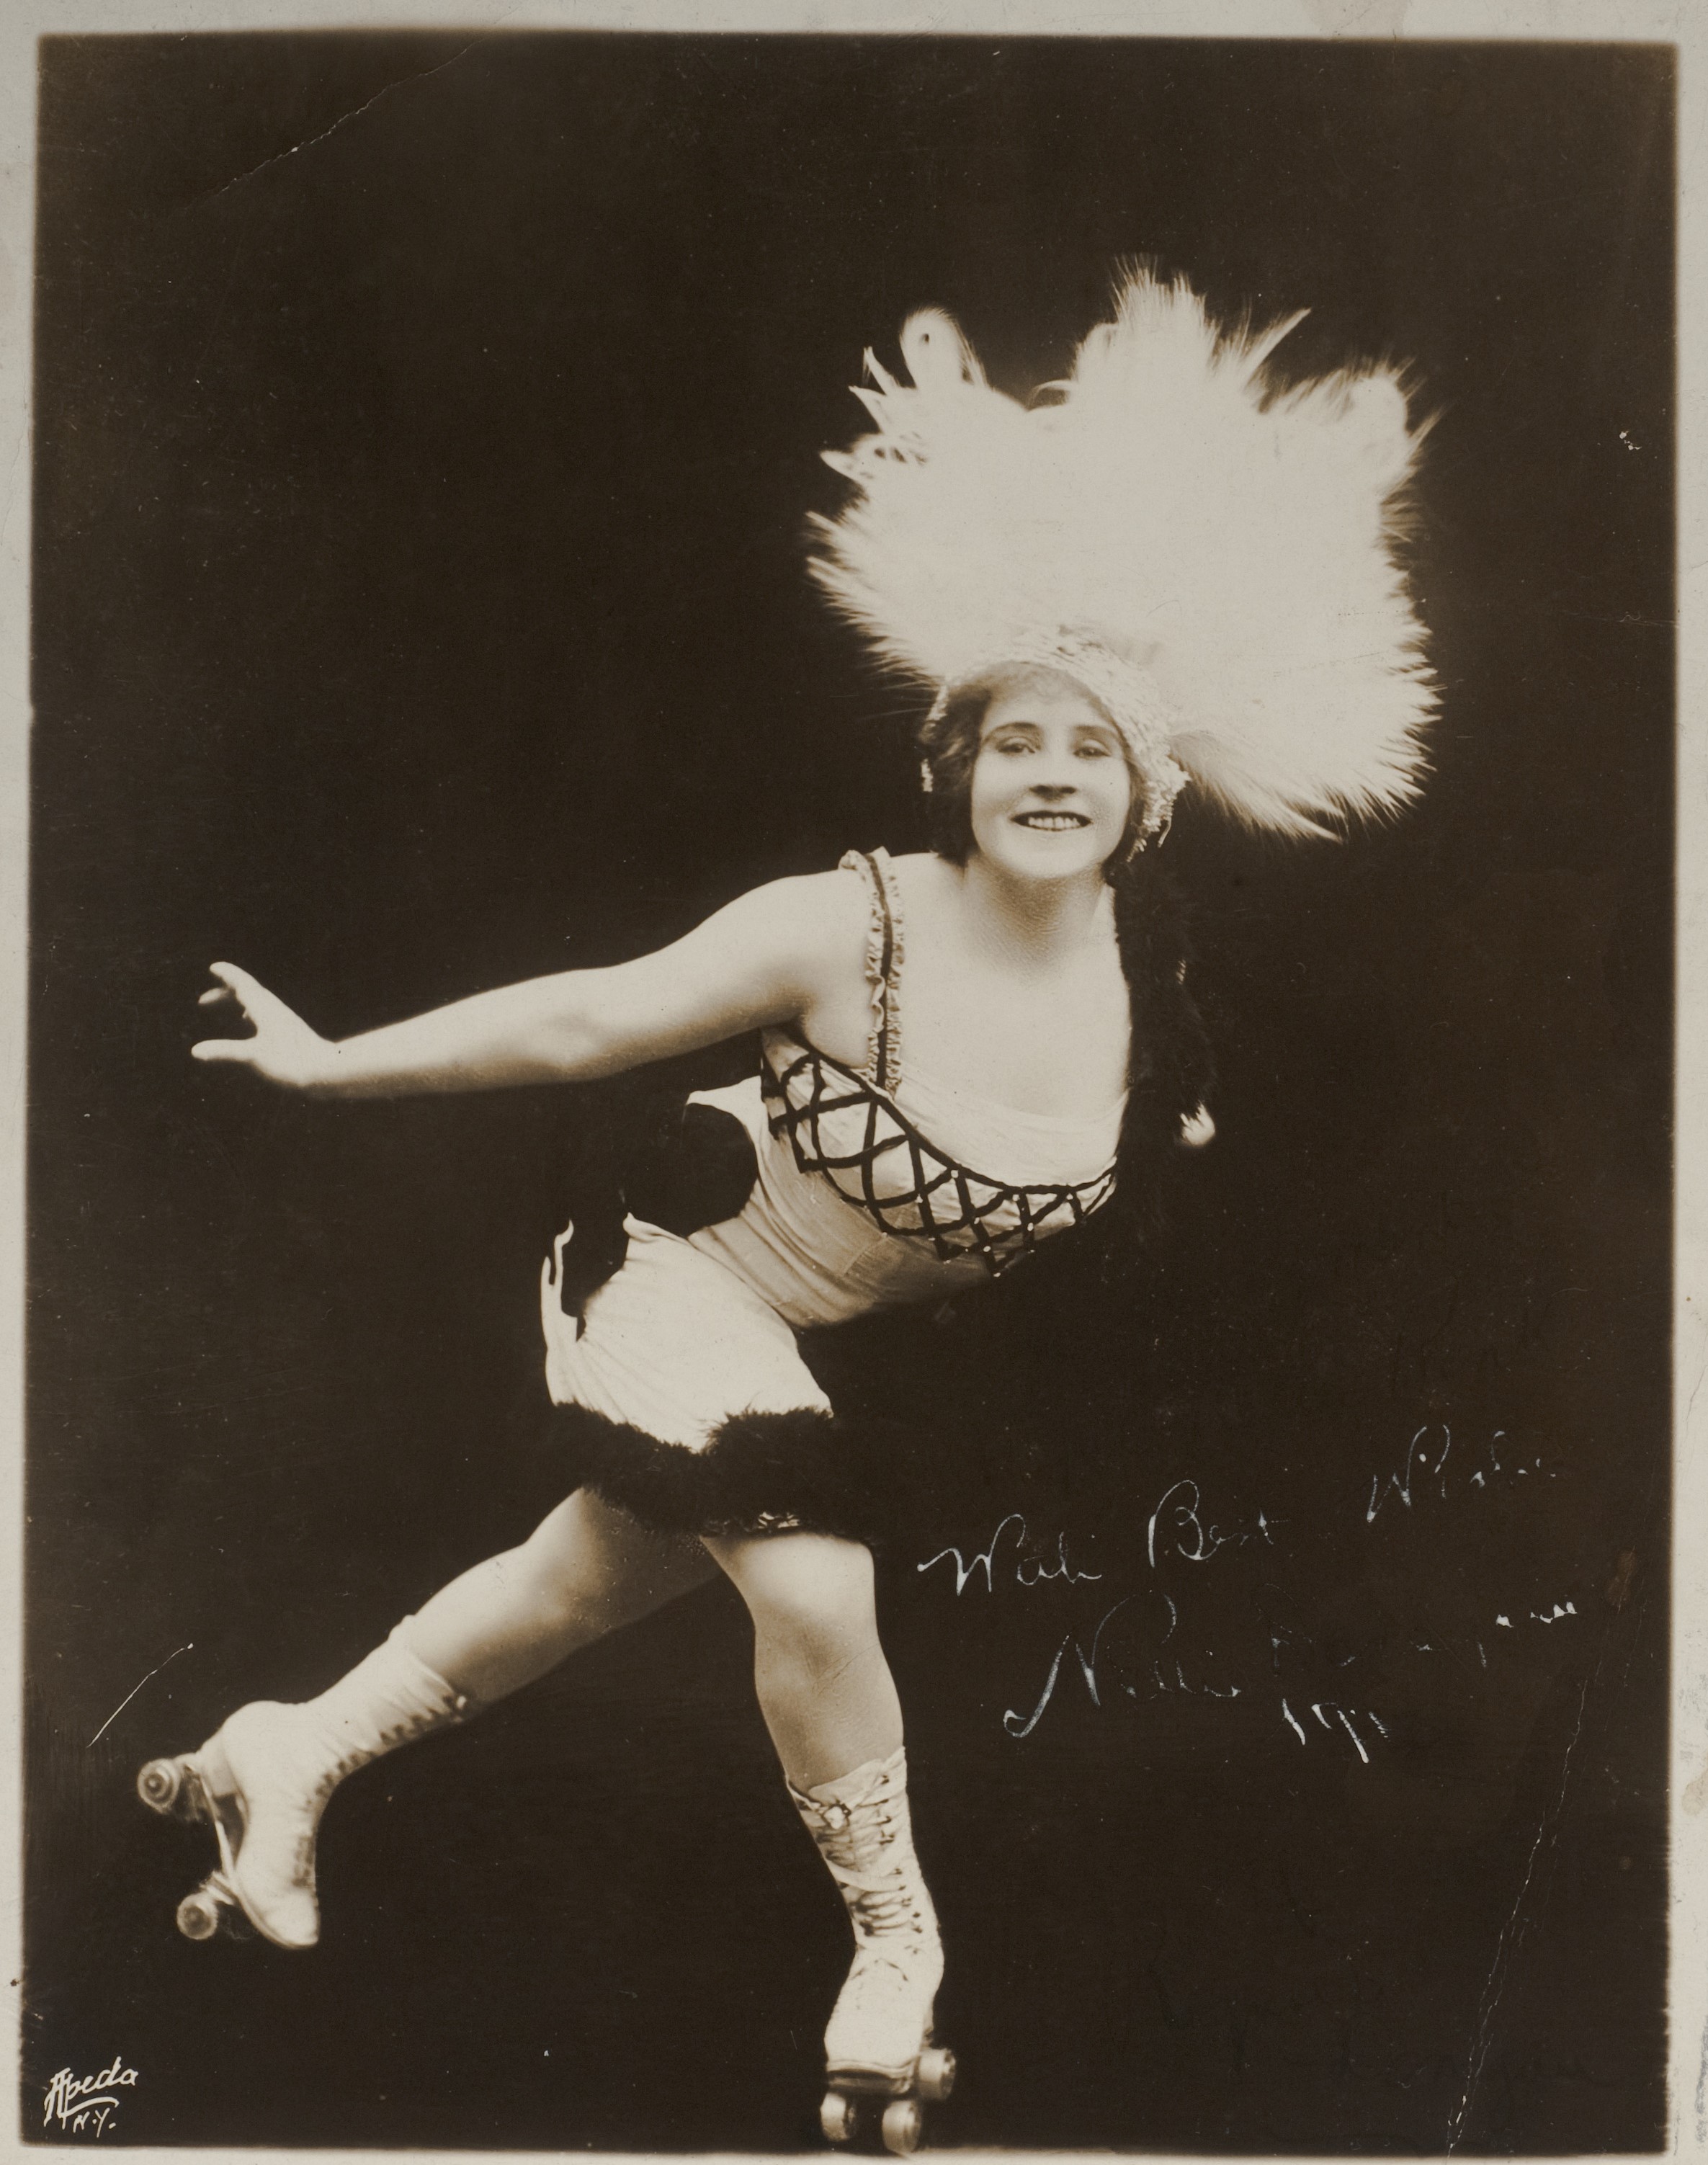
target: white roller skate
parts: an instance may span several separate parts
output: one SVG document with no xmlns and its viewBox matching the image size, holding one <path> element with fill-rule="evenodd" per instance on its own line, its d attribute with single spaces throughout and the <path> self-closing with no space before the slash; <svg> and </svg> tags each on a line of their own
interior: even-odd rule
<svg viewBox="0 0 1708 2165">
<path fill-rule="evenodd" d="M 213 1825 L 219 1865 L 177 1908 L 177 1929 L 192 1941 L 208 1940 L 222 1929 L 242 1936 L 244 1920 L 271 1941 L 292 1950 L 312 1946 L 320 1936 L 315 1884 L 315 1843 L 319 1819 L 335 1787 L 349 1774 L 392 1749 L 461 1719 L 470 1703 L 417 1657 L 402 1637 L 402 1627 L 318 1699 L 298 1705 L 257 1701 L 241 1708 L 195 1753 L 151 1761 L 139 1771 L 137 1787 L 143 1801 L 158 1813 Z"/>
<path fill-rule="evenodd" d="M 828 2089 L 819 2115 L 823 2134 L 833 2144 L 878 2141 L 890 2152 L 905 2157 L 917 2148 L 923 2134 L 923 2105 L 948 2096 L 954 2078 L 954 2055 L 931 2042 L 933 2005 L 944 1967 L 935 1913 L 915 1854 L 907 1799 L 905 1751 L 899 1750 L 887 1761 L 870 1762 L 837 1781 L 792 1797 L 844 1899 L 855 1937 L 855 1957 L 825 2034 Z"/>
</svg>

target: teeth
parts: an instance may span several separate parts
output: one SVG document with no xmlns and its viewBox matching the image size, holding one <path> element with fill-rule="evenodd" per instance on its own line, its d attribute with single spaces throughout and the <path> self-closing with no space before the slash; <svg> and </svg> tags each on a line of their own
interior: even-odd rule
<svg viewBox="0 0 1708 2165">
<path fill-rule="evenodd" d="M 1021 814 L 1020 823 L 1033 828 L 1049 831 L 1066 831 L 1075 830 L 1088 823 L 1075 814 Z"/>
</svg>

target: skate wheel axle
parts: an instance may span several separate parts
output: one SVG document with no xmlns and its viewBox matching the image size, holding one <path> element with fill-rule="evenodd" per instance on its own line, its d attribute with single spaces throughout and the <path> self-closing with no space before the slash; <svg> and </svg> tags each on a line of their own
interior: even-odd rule
<svg viewBox="0 0 1708 2165">
<path fill-rule="evenodd" d="M 183 1937 L 198 1942 L 212 1940 L 219 1931 L 221 1920 L 221 1904 L 208 1888 L 203 1887 L 186 1896 L 178 1905 L 176 1912 L 176 1927 Z"/>
<path fill-rule="evenodd" d="M 845 2146 L 852 2142 L 856 2133 L 858 2115 L 854 2100 L 843 2093 L 831 2090 L 822 2099 L 819 2115 L 821 2131 L 826 2141 L 833 2145 Z"/>
<path fill-rule="evenodd" d="M 912 2096 L 893 2099 L 884 2109 L 880 2125 L 881 2140 L 885 2149 L 891 2154 L 902 2157 L 910 2156 L 918 2148 L 923 2135 L 923 2115 L 918 2100 Z"/>
<path fill-rule="evenodd" d="M 253 1937 L 253 1931 L 232 1887 L 222 1872 L 217 1872 L 180 1902 L 176 1914 L 178 1931 L 192 1941 L 207 1941 L 218 1934 L 241 1940 Z"/>
<path fill-rule="evenodd" d="M 193 1822 L 205 1816 L 202 1788 L 193 1769 L 183 1757 L 164 1757 L 148 1762 L 139 1772 L 136 1785 L 140 1801 L 157 1813 Z"/>
<path fill-rule="evenodd" d="M 916 2077 L 918 2095 L 927 2102 L 935 2103 L 948 2099 L 953 2089 L 957 2070 L 953 2052 L 938 2046 L 928 2046 L 921 2054 Z"/>
</svg>

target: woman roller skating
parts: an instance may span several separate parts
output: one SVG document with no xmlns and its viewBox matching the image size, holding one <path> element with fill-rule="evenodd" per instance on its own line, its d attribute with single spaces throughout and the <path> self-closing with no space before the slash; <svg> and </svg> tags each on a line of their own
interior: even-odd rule
<svg viewBox="0 0 1708 2165">
<path fill-rule="evenodd" d="M 826 2136 L 911 2150 L 953 2067 L 931 2036 L 943 1949 L 911 1834 L 901 1714 L 876 1629 L 863 1453 L 800 1356 L 795 1333 L 974 1287 L 1089 1219 L 1136 1225 L 1169 1150 L 1207 1138 L 1204 1060 L 1175 918 L 1154 865 L 1181 788 L 1195 782 L 1243 820 L 1295 833 L 1402 803 L 1416 789 L 1431 691 L 1389 540 L 1415 447 L 1398 383 L 1381 371 L 1279 391 L 1263 373 L 1278 338 L 1219 329 L 1188 289 L 1131 277 L 1050 403 L 1027 410 L 993 391 L 948 317 L 916 315 L 901 334 L 911 385 L 868 361 L 874 433 L 831 460 L 855 492 L 839 518 L 818 521 L 814 572 L 834 603 L 933 696 L 920 735 L 933 849 L 892 861 L 879 851 L 744 895 L 672 947 L 624 965 L 515 984 L 341 1043 L 328 1042 L 242 970 L 218 964 L 207 1002 L 236 1003 L 254 1034 L 199 1044 L 195 1054 L 319 1096 L 384 1096 L 606 1077 L 757 1030 L 761 1068 L 751 1082 L 696 1098 L 680 1131 L 742 1167 L 741 1193 L 709 1225 L 630 1216 L 601 1275 L 565 1229 L 541 1278 L 548 1382 L 582 1483 L 519 1547 L 465 1572 L 317 1700 L 244 1706 L 197 1752 L 143 1769 L 147 1802 L 212 1822 L 220 1864 L 179 1915 L 192 1938 L 239 1915 L 281 1946 L 317 1940 L 314 1850 L 320 1814 L 338 1782 L 380 1754 L 472 1713 L 722 1570 L 752 1614 L 758 1697 L 793 1799 L 848 1906 L 855 1954 L 827 2032 Z"/>
</svg>

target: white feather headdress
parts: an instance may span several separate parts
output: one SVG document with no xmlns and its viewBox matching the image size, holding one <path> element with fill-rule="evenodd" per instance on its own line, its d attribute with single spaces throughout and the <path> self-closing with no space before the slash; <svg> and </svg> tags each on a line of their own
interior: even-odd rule
<svg viewBox="0 0 1708 2165">
<path fill-rule="evenodd" d="M 936 688 L 939 712 L 954 688 L 1014 665 L 1046 665 L 1071 676 L 1102 703 L 1124 733 L 1147 784 L 1147 831 L 1165 827 L 1176 792 L 1190 777 L 1246 821 L 1295 833 L 1324 832 L 1321 819 L 1395 809 L 1416 793 L 1423 764 L 1421 735 L 1436 703 L 1418 624 L 1393 554 L 1417 439 L 1393 371 L 1343 374 L 1272 394 L 1260 371 L 1298 315 L 1261 334 L 1217 325 L 1190 287 L 1138 272 L 1119 287 L 1114 319 L 1090 332 L 1054 403 L 1026 407 L 993 389 L 953 319 L 933 309 L 911 317 L 900 340 L 912 383 L 899 383 L 865 355 L 875 388 L 858 389 L 878 432 L 825 457 L 859 493 L 837 519 L 816 518 L 815 577 L 888 661 Z"/>
</svg>

